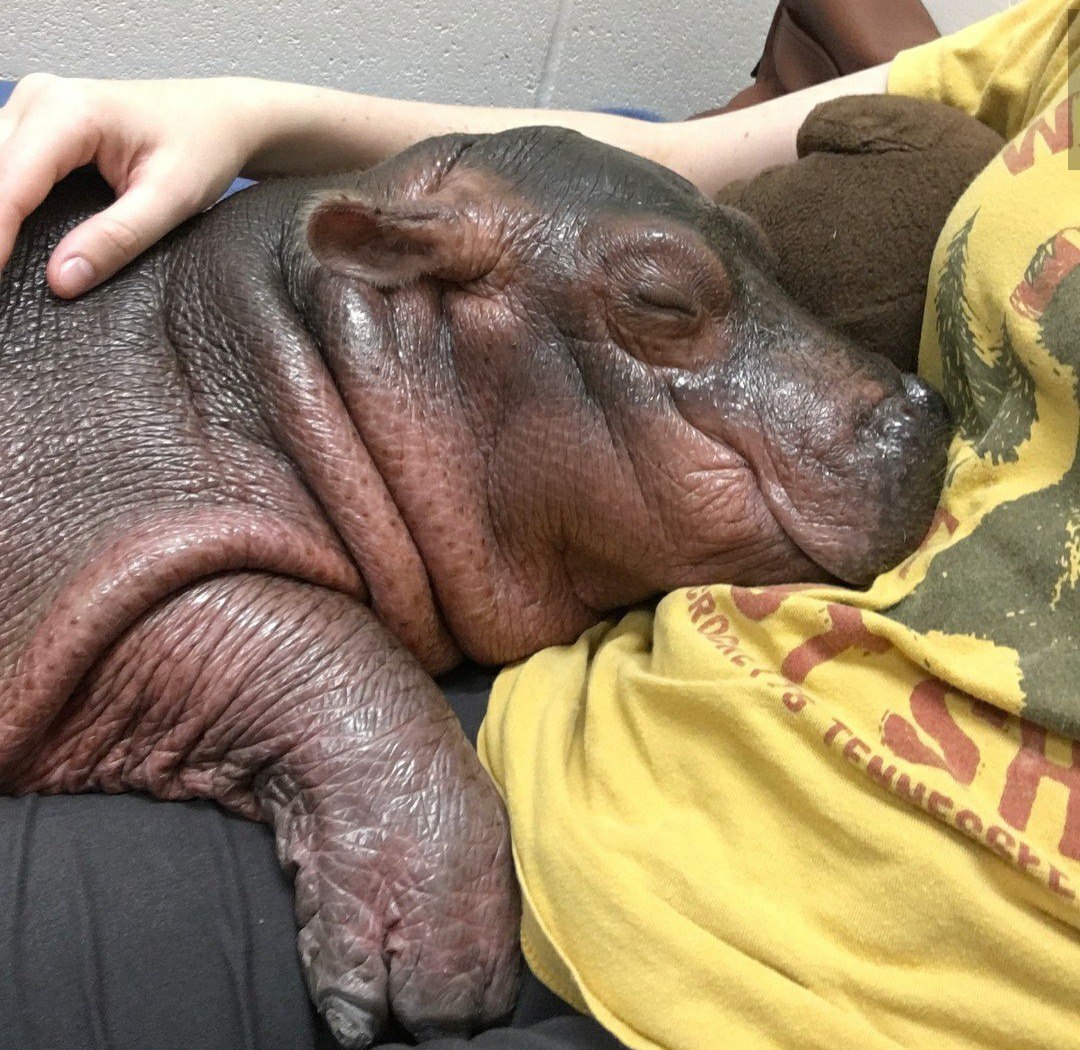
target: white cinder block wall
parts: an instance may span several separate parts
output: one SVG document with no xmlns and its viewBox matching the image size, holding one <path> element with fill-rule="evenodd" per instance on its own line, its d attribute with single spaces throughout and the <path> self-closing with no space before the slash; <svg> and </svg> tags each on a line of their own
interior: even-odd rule
<svg viewBox="0 0 1080 1050">
<path fill-rule="evenodd" d="M 775 6 L 772 0 L 421 0 L 161 0 L 8 0 L 0 41 L 0 77 L 14 78 L 36 69 L 83 76 L 141 77 L 246 74 L 320 83 L 363 92 L 448 101 L 524 106 L 588 107 L 634 104 L 674 117 L 717 105 L 747 83 Z M 1009 0 L 924 0 L 943 31 L 951 31 L 1009 5 Z"/>
</svg>

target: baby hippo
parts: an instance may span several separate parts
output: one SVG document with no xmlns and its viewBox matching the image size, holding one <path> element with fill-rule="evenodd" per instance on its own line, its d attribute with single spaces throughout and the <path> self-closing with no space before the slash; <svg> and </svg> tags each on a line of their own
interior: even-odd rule
<svg viewBox="0 0 1080 1050">
<path fill-rule="evenodd" d="M 64 232 L 110 199 L 105 185 L 84 171 L 66 180 L 26 224 L 0 291 L 0 790 L 16 792 L 143 791 L 163 799 L 207 798 L 274 827 L 281 861 L 294 876 L 300 949 L 312 996 L 343 1045 L 366 1047 L 392 1015 L 419 1037 L 479 1029 L 506 1014 L 516 993 L 518 906 L 505 817 L 499 799 L 430 677 L 462 657 L 498 664 L 574 638 L 608 611 L 686 584 L 840 580 L 862 585 L 916 547 L 935 508 L 948 433 L 942 402 L 921 382 L 847 345 L 793 306 L 771 276 L 770 254 L 752 225 L 663 168 L 565 131 L 539 128 L 430 140 L 363 174 L 271 182 L 237 195 L 180 229 L 103 287 L 73 303 L 50 296 L 43 263 Z"/>
</svg>

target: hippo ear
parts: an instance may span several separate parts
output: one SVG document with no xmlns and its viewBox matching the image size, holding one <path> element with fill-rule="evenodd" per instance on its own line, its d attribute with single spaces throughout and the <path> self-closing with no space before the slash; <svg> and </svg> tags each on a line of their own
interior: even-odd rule
<svg viewBox="0 0 1080 1050">
<path fill-rule="evenodd" d="M 307 243 L 320 264 L 336 272 L 364 280 L 383 288 L 396 287 L 427 276 L 450 281 L 472 280 L 489 271 L 476 247 L 475 219 L 433 197 L 376 204 L 353 196 L 337 196 L 318 200 L 310 212 L 307 223 Z"/>
</svg>

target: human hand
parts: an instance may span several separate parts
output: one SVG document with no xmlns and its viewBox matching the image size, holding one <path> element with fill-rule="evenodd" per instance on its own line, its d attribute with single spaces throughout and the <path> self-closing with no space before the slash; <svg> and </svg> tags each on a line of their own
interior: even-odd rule
<svg viewBox="0 0 1080 1050">
<path fill-rule="evenodd" d="M 114 81 L 71 79 L 36 72 L 21 79 L 6 106 L 0 109 L 0 267 L 6 265 L 21 224 L 63 177 L 79 166 L 94 163 L 117 195 L 115 203 L 70 231 L 53 252 L 45 272 L 50 286 L 59 297 L 75 297 L 108 278 L 184 220 L 213 203 L 237 175 L 254 148 L 257 109 L 248 82 L 216 80 Z"/>
</svg>

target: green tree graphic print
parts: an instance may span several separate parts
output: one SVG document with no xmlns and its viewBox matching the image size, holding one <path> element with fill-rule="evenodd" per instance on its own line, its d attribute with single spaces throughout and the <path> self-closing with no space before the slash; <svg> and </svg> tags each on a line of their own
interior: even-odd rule
<svg viewBox="0 0 1080 1050">
<path fill-rule="evenodd" d="M 1018 654 L 1026 703 L 1024 715 L 1064 735 L 1080 735 L 1080 465 L 1074 452 L 1070 467 L 1058 483 L 989 510 L 971 534 L 936 556 L 924 581 L 887 614 L 914 630 L 972 636 L 1014 649 Z M 946 399 L 961 433 L 976 455 L 995 463 L 1014 462 L 1037 417 L 1034 381 L 1008 339 L 1004 306 L 1000 320 L 1001 342 L 984 354 L 978 346 L 965 293 L 968 239 L 977 217 L 973 215 L 950 243 L 936 301 Z M 1025 272 L 1029 287 L 1040 287 L 1043 298 L 1037 303 L 1038 345 L 1061 365 L 1061 378 L 1076 399 L 1080 356 L 1080 258 L 1075 231 L 1064 230 L 1041 246 Z"/>
<path fill-rule="evenodd" d="M 937 327 L 942 356 L 945 395 L 962 438 L 971 443 L 976 454 L 995 463 L 1016 461 L 1018 448 L 1029 435 L 1035 416 L 1034 382 L 1014 351 L 1006 326 L 1002 322 L 1000 343 L 990 350 L 988 362 L 978 346 L 971 322 L 971 313 L 964 291 L 969 237 L 976 218 L 976 212 L 950 241 L 936 297 Z"/>
</svg>

